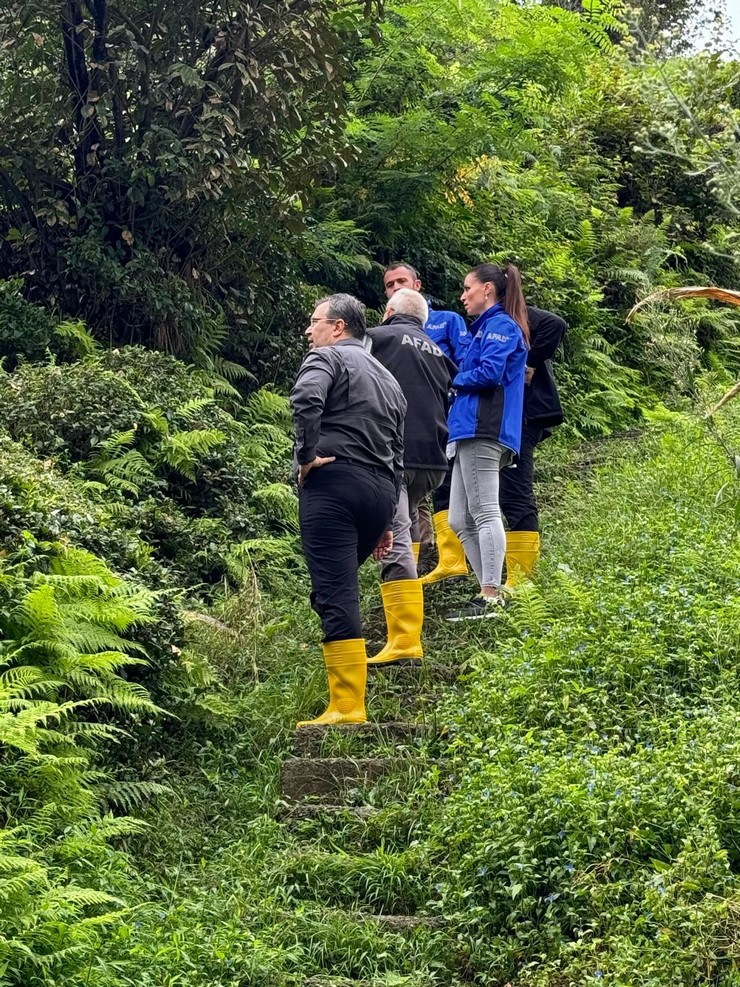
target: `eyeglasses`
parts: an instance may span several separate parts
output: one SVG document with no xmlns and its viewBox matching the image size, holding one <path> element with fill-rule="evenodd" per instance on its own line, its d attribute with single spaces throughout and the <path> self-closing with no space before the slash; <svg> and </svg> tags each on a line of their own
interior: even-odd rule
<svg viewBox="0 0 740 987">
<path fill-rule="evenodd" d="M 310 321 L 310 326 L 314 326 L 322 322 L 328 322 L 337 323 L 341 319 L 335 319 L 319 318 L 315 319 L 313 317 Z"/>
</svg>

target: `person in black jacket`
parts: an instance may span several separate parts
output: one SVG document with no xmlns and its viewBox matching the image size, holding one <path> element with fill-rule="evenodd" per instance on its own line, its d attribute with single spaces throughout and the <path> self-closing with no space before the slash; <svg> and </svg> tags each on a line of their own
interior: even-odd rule
<svg viewBox="0 0 740 987">
<path fill-rule="evenodd" d="M 567 327 L 565 321 L 555 314 L 532 306 L 527 306 L 531 338 L 527 361 L 522 440 L 517 466 L 501 471 L 499 496 L 500 506 L 508 525 L 506 558 L 507 586 L 514 586 L 531 573 L 539 557 L 540 547 L 539 518 L 533 486 L 535 448 L 552 428 L 563 422 L 563 412 L 552 368 L 552 360 L 564 337 Z"/>
<path fill-rule="evenodd" d="M 311 604 L 320 617 L 324 634 L 323 647 L 330 693 L 329 707 L 317 720 L 300 722 L 297 726 L 365 722 L 366 650 L 360 623 L 358 568 L 372 553 L 380 561 L 392 546 L 391 526 L 403 480 L 403 433 L 406 401 L 395 378 L 366 350 L 364 306 L 351 295 L 337 294 L 318 302 L 306 334 L 312 347 L 299 370 L 290 398 L 295 427 L 295 464 L 299 485 L 299 516 L 301 537 L 312 584 Z"/>
<path fill-rule="evenodd" d="M 367 330 L 373 355 L 398 381 L 408 405 L 404 427 L 404 480 L 393 522 L 393 547 L 383 560 L 381 591 L 389 639 L 379 654 L 367 661 L 372 665 L 382 665 L 409 659 L 420 660 L 423 656 L 421 637 L 423 621 L 423 589 L 417 574 L 414 546 L 418 547 L 419 535 L 418 509 L 420 502 L 442 483 L 448 467 L 446 458 L 448 395 L 452 378 L 456 372 L 455 364 L 424 331 L 429 310 L 426 301 L 418 291 L 401 288 L 389 298 L 383 325 Z"/>
</svg>

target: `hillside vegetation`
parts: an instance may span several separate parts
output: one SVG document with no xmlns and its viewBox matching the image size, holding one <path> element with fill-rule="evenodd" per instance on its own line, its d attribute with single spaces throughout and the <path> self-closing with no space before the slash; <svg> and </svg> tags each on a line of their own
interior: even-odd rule
<svg viewBox="0 0 740 987">
<path fill-rule="evenodd" d="M 462 680 L 429 700 L 421 715 L 445 730 L 425 743 L 411 789 L 380 783 L 368 795 L 383 811 L 361 829 L 351 819 L 335 830 L 278 823 L 278 771 L 296 718 L 317 708 L 323 691 L 316 624 L 309 611 L 293 534 L 242 542 L 228 592 L 208 614 L 183 601 L 178 556 L 130 570 L 144 508 L 103 505 L 94 481 L 65 478 L 9 439 L 1 449 L 5 554 L 2 561 L 3 695 L 3 984 L 296 984 L 316 975 L 417 984 L 462 982 L 663 984 L 733 984 L 738 937 L 736 782 L 738 756 L 737 474 L 722 444 L 738 448 L 740 420 L 728 410 L 718 442 L 691 414 L 665 414 L 640 436 L 572 448 L 555 444 L 544 457 L 539 488 L 546 507 L 547 554 L 538 581 L 502 620 L 461 632 L 438 617 L 445 593 L 432 598 L 427 626 L 430 659 L 462 668 Z M 357 908 L 444 917 L 444 924 L 411 940 L 346 919 Z M 380 694 L 369 707 L 377 718 L 410 714 Z M 365 610 L 378 612 L 374 572 L 366 572 Z M 171 506 L 181 537 L 190 536 L 186 512 Z M 117 576 L 90 547 L 114 561 L 131 552 Z"/>
<path fill-rule="evenodd" d="M 731 402 L 709 423 L 703 412 L 738 375 L 738 310 L 709 303 L 650 304 L 628 325 L 626 311 L 657 286 L 738 283 L 738 62 L 727 52 L 693 53 L 690 5 L 478 2 L 362 4 L 321 0 L 107 5 L 68 0 L 53 11 L 41 2 L 0 4 L 0 955 L 0 987 L 313 987 L 461 985 L 664 987 L 740 984 L 738 632 L 740 410 Z M 287 389 L 304 351 L 303 326 L 314 299 L 329 290 L 352 290 L 375 312 L 383 305 L 381 267 L 400 256 L 418 265 L 436 304 L 455 307 L 466 267 L 485 258 L 520 262 L 529 299 L 565 315 L 570 327 L 557 371 L 568 421 L 537 455 L 546 552 L 537 580 L 499 621 L 453 629 L 440 616 L 465 588 L 430 591 L 426 629 L 427 670 L 409 686 L 378 677 L 369 696 L 372 719 L 417 721 L 425 730 L 378 744 L 399 770 L 358 790 L 334 819 L 287 817 L 279 779 L 297 721 L 321 708 L 326 684 L 298 535 Z M 373 563 L 361 572 L 368 637 L 384 634 Z M 364 757 L 361 741 L 328 737 L 321 756 Z M 394 928 L 377 919 L 389 915 L 414 921 Z"/>
</svg>

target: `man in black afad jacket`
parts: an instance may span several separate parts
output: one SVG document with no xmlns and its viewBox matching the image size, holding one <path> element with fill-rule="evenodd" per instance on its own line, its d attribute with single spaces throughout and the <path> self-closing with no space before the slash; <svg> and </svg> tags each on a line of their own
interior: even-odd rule
<svg viewBox="0 0 740 987">
<path fill-rule="evenodd" d="M 389 298 L 383 325 L 367 330 L 372 354 L 398 381 L 408 405 L 404 428 L 404 479 L 393 523 L 393 547 L 383 560 L 381 591 L 388 633 L 387 643 L 380 653 L 367 661 L 372 665 L 382 665 L 405 660 L 419 661 L 423 656 L 421 637 L 423 621 L 423 589 L 417 574 L 416 563 L 419 541 L 418 507 L 420 502 L 442 483 L 447 469 L 446 459 L 448 394 L 457 367 L 429 337 L 424 329 L 428 316 L 428 306 L 423 296 L 415 290 L 400 289 Z"/>
<path fill-rule="evenodd" d="M 540 542 L 538 509 L 533 490 L 534 462 L 534 451 L 538 443 L 563 421 L 563 412 L 552 369 L 552 360 L 568 328 L 564 320 L 551 312 L 528 306 L 531 345 L 528 353 L 521 448 L 516 467 L 501 470 L 499 495 L 500 505 L 508 525 L 506 562 L 507 586 L 514 586 L 531 572 L 539 556 Z"/>
<path fill-rule="evenodd" d="M 301 536 L 312 585 L 311 604 L 321 619 L 330 699 L 327 711 L 311 723 L 318 724 L 365 722 L 366 650 L 360 623 L 358 568 L 372 554 L 381 560 L 392 545 L 391 527 L 403 479 L 403 432 L 406 402 L 396 379 L 365 349 L 365 307 L 351 295 L 336 294 L 318 302 L 306 332 L 311 348 L 299 371 L 290 398 L 295 427 L 295 456 L 299 487 L 299 515 Z"/>
</svg>

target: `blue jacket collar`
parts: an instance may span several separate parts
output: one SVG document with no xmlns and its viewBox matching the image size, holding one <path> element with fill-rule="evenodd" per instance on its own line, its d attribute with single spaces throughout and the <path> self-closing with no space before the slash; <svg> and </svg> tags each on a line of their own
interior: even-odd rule
<svg viewBox="0 0 740 987">
<path fill-rule="evenodd" d="M 477 335 L 482 326 L 494 315 L 499 314 L 504 312 L 503 305 L 498 302 L 486 310 L 473 321 L 470 326 L 470 331 L 472 335 Z"/>
</svg>

